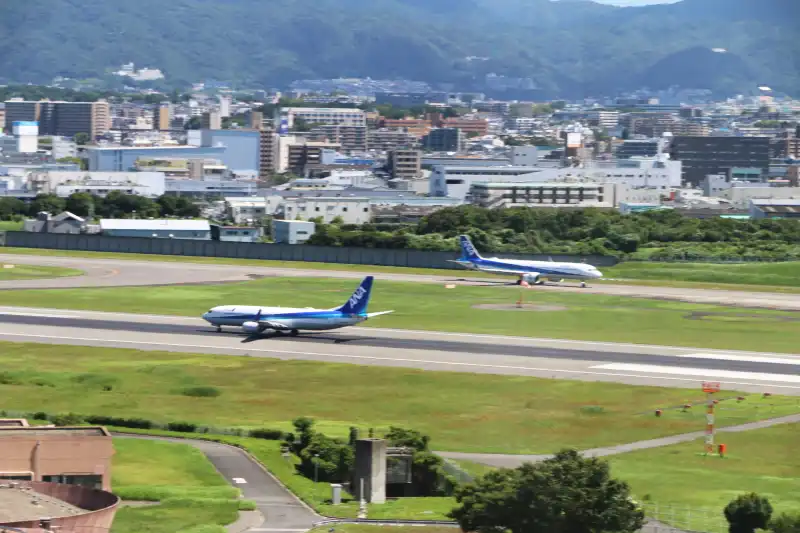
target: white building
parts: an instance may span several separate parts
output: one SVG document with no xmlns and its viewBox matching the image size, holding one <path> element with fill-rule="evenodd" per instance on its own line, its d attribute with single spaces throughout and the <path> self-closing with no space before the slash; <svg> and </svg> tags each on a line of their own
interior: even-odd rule
<svg viewBox="0 0 800 533">
<path fill-rule="evenodd" d="M 732 205 L 738 208 L 745 208 L 749 206 L 752 200 L 800 200 L 800 187 L 776 187 L 754 186 L 747 184 L 740 184 L 734 183 L 731 187 L 723 191 L 720 196 L 730 201 Z"/>
<path fill-rule="evenodd" d="M 38 122 L 32 121 L 18 121 L 13 123 L 12 130 L 17 142 L 17 152 L 22 153 L 36 153 L 38 150 L 38 142 L 39 126 Z"/>
<path fill-rule="evenodd" d="M 219 114 L 221 118 L 227 118 L 231 116 L 231 96 L 224 96 L 220 95 L 219 98 Z"/>
<path fill-rule="evenodd" d="M 232 198 L 225 197 L 225 203 L 227 216 L 237 224 L 251 224 L 262 219 L 268 214 L 272 214 L 274 211 L 267 211 L 267 200 L 262 197 Z"/>
<path fill-rule="evenodd" d="M 73 141 L 67 138 L 56 136 L 51 138 L 52 142 L 51 149 L 51 154 L 53 158 L 57 160 L 69 157 L 77 157 L 78 152 L 77 149 L 77 144 Z"/>
<path fill-rule="evenodd" d="M 557 182 L 535 183 L 510 183 L 495 182 L 491 183 L 473 183 L 469 195 L 471 203 L 485 208 L 529 207 L 582 208 L 588 207 L 609 208 L 617 207 L 622 203 L 660 203 L 660 193 L 653 189 L 634 189 L 624 183 L 573 183 Z"/>
<path fill-rule="evenodd" d="M 539 177 L 545 170 L 528 167 L 494 166 L 481 167 L 473 166 L 436 166 L 430 174 L 429 183 L 429 195 L 435 197 L 450 197 L 465 200 L 473 183 L 494 181 L 503 183 L 514 182 L 523 183 L 527 182 L 548 181 L 548 179 Z"/>
<path fill-rule="evenodd" d="M 598 123 L 598 126 L 603 129 L 611 130 L 617 127 L 619 123 L 619 111 L 596 111 L 589 113 L 589 120 Z"/>
<path fill-rule="evenodd" d="M 151 197 L 162 196 L 165 192 L 165 174 L 161 172 L 126 172 L 74 171 L 45 171 L 31 172 L 28 178 L 29 186 L 33 192 L 48 194 L 52 193 L 66 197 L 76 192 L 84 192 L 104 196 L 110 192 L 117 191 Z"/>
<path fill-rule="evenodd" d="M 300 197 L 283 198 L 283 209 L 284 217 L 289 220 L 299 219 L 306 220 L 321 217 L 326 224 L 339 217 L 347 224 L 363 224 L 371 221 L 371 207 L 369 198 L 349 197 L 316 197 L 312 198 Z"/>
<path fill-rule="evenodd" d="M 299 118 L 309 124 L 323 124 L 336 125 L 359 126 L 366 126 L 366 113 L 360 109 L 348 108 L 297 108 L 287 107 L 280 110 L 281 120 L 285 119 L 287 124 L 290 129 L 294 127 L 295 121 Z"/>
</svg>

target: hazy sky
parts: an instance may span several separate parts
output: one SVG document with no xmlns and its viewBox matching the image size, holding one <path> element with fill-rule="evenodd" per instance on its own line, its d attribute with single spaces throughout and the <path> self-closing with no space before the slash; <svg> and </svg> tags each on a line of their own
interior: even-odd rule
<svg viewBox="0 0 800 533">
<path fill-rule="evenodd" d="M 681 0 L 593 0 L 598 3 L 615 5 L 620 6 L 638 6 L 669 3 L 674 3 Z"/>
</svg>

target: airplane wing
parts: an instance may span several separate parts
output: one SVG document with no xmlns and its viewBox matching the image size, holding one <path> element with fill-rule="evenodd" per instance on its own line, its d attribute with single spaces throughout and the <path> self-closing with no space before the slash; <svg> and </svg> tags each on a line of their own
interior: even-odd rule
<svg viewBox="0 0 800 533">
<path fill-rule="evenodd" d="M 383 315 L 389 314 L 394 312 L 393 310 L 391 311 L 386 311 L 373 313 L 369 313 L 367 314 L 367 318 L 371 318 Z"/>
<path fill-rule="evenodd" d="M 502 268 L 482 267 L 481 271 L 485 272 L 498 274 L 517 275 L 521 275 L 525 274 L 537 276 L 541 273 L 520 270 L 508 268 Z"/>
<path fill-rule="evenodd" d="M 277 331 L 287 330 L 291 329 L 284 324 L 280 322 L 264 320 L 259 321 L 259 325 L 267 329 L 271 329 Z"/>
</svg>

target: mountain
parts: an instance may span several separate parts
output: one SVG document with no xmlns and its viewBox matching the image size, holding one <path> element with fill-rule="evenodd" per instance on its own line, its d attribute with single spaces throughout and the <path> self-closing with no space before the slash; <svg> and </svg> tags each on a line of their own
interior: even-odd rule
<svg viewBox="0 0 800 533">
<path fill-rule="evenodd" d="M 37 2 L 1 2 L 0 11 L 0 82 L 46 82 L 59 75 L 76 78 L 100 77 L 127 61 L 163 70 L 171 82 L 184 84 L 209 78 L 281 86 L 296 79 L 338 77 L 406 78 L 480 89 L 487 73 L 532 79 L 542 97 L 573 97 L 646 87 L 658 89 L 674 84 L 686 88 L 707 88 L 724 93 L 750 91 L 760 83 L 791 94 L 800 91 L 800 48 L 795 21 L 800 19 L 800 3 L 796 0 L 686 0 L 673 4 L 621 8 L 582 0 L 267 0 L 48 0 Z M 710 52 L 713 47 L 727 50 L 726 55 Z M 489 57 L 479 62 L 469 57 Z"/>
</svg>

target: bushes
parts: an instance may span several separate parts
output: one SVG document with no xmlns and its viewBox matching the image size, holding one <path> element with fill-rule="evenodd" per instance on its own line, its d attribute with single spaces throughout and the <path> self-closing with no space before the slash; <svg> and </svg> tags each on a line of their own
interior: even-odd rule
<svg viewBox="0 0 800 533">
<path fill-rule="evenodd" d="M 248 436 L 253 438 L 257 438 L 267 440 L 284 440 L 287 434 L 279 430 L 264 428 L 255 429 L 248 432 Z"/>
<path fill-rule="evenodd" d="M 144 419 L 134 418 L 123 418 L 103 416 L 90 416 L 86 418 L 86 422 L 97 425 L 112 426 L 139 429 L 152 429 L 155 425 L 152 421 Z"/>
<path fill-rule="evenodd" d="M 183 389 L 182 394 L 186 396 L 195 397 L 204 397 L 211 398 L 220 396 L 221 392 L 220 390 L 214 387 L 208 386 L 197 386 Z"/>
<path fill-rule="evenodd" d="M 183 422 L 171 422 L 167 424 L 167 430 L 172 431 L 186 433 L 194 433 L 198 427 L 194 424 Z"/>
</svg>

